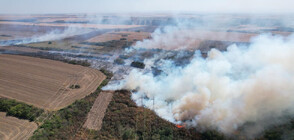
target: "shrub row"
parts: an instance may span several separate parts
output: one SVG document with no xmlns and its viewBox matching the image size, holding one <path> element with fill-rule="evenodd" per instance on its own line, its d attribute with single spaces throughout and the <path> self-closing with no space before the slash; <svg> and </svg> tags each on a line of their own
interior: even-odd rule
<svg viewBox="0 0 294 140">
<path fill-rule="evenodd" d="M 15 101 L 15 100 L 8 99 L 4 98 L 0 98 L 0 111 L 5 112 L 7 112 L 7 115 L 10 116 L 16 117 L 20 119 L 26 119 L 30 121 L 33 121 L 43 113 L 44 111 L 45 110 L 41 109 L 31 106 L 33 105 L 28 105 L 24 103 Z"/>
</svg>

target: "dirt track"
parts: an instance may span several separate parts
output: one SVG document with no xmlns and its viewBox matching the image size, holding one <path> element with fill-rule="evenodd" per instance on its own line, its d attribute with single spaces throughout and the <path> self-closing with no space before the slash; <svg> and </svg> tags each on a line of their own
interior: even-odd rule
<svg viewBox="0 0 294 140">
<path fill-rule="evenodd" d="M 18 119 L 14 117 L 6 116 L 6 114 L 2 112 L 0 112 L 0 139 L 3 140 L 26 140 L 30 138 L 35 130 L 36 130 L 38 126 L 34 122 L 30 122 L 26 120 L 24 120 Z"/>
<path fill-rule="evenodd" d="M 88 114 L 87 119 L 84 125 L 82 126 L 85 128 L 96 130 L 100 130 L 102 126 L 102 122 L 107 108 L 112 98 L 113 94 L 114 93 L 107 91 L 103 91 L 105 92 L 101 92 L 95 101 L 93 106 Z"/>
<path fill-rule="evenodd" d="M 29 57 L 13 55 L 0 55 L 0 96 L 13 99 L 34 105 L 34 106 L 49 110 L 57 110 L 67 106 L 75 101 L 75 100 L 80 99 L 91 93 L 95 91 L 99 84 L 107 77 L 99 71 L 91 68 L 68 64 L 62 62 L 44 59 Z M 76 89 L 71 89 L 70 86 L 74 84 L 78 84 L 82 88 Z"/>
</svg>

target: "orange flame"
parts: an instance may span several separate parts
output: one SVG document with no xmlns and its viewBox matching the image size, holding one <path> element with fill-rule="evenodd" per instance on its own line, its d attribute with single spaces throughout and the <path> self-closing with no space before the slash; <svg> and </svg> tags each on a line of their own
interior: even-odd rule
<svg viewBox="0 0 294 140">
<path fill-rule="evenodd" d="M 182 125 L 177 124 L 176 127 L 179 128 L 184 128 L 184 126 Z"/>
</svg>

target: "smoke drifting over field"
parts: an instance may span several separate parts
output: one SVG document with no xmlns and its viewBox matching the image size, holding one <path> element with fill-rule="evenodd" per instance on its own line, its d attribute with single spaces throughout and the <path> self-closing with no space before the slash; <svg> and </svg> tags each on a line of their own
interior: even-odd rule
<svg viewBox="0 0 294 140">
<path fill-rule="evenodd" d="M 294 61 L 294 36 L 285 37 L 269 35 L 262 35 L 252 39 L 250 46 L 240 46 L 232 45 L 228 47 L 227 51 L 221 52 L 215 49 L 209 50 L 207 58 L 202 58 L 199 52 L 195 51 L 195 56 L 189 65 L 182 67 L 178 67 L 167 62 L 162 65 L 166 71 L 161 75 L 156 77 L 150 72 L 145 73 L 137 70 L 133 70 L 126 79 L 123 88 L 131 90 L 136 90 L 132 97 L 139 105 L 143 104 L 149 108 L 154 110 L 162 117 L 176 123 L 185 122 L 190 126 L 198 127 L 204 130 L 209 129 L 215 129 L 229 135 L 242 127 L 242 132 L 249 136 L 253 136 L 261 132 L 267 127 L 272 125 L 281 123 L 287 119 L 286 115 L 294 115 L 294 69 L 292 65 Z M 148 46 L 147 41 L 140 44 Z"/>
<path fill-rule="evenodd" d="M 10 40 L 0 41 L 0 46 L 16 45 L 32 43 L 46 41 L 50 41 L 64 39 L 64 38 L 76 35 L 84 34 L 89 32 L 91 30 L 82 29 L 73 27 L 69 27 L 64 30 L 53 30 L 49 32 L 42 35 L 38 35 L 30 37 L 31 38 L 18 39 L 14 40 Z"/>
<path fill-rule="evenodd" d="M 57 30 L 54 30 L 46 34 L 40 36 L 34 37 L 32 38 L 31 42 L 37 42 L 48 41 L 52 40 L 63 39 L 67 37 L 73 36 L 75 35 L 84 34 L 90 31 L 90 30 L 83 29 L 71 27 L 66 28 L 64 31 Z"/>
<path fill-rule="evenodd" d="M 194 44 L 196 40 L 193 37 L 193 32 L 187 32 L 183 34 L 184 30 L 186 30 L 181 27 L 175 26 L 167 26 L 161 30 L 159 29 L 155 30 L 155 32 L 151 34 L 152 39 L 149 40 L 149 39 L 141 41 L 138 41 L 134 47 L 135 48 L 146 48 L 151 49 L 155 48 L 166 49 L 184 49 L 190 47 Z"/>
<path fill-rule="evenodd" d="M 187 25 L 180 25 L 176 26 L 166 26 L 166 27 L 155 30 L 155 32 L 151 34 L 151 39 L 147 39 L 142 41 L 138 41 L 134 47 L 135 48 L 141 48 L 154 49 L 154 48 L 170 50 L 191 49 L 199 49 L 201 42 L 202 44 L 204 40 L 211 40 L 232 41 L 242 41 L 246 42 L 253 34 L 231 33 L 223 31 L 212 31 L 212 29 L 217 27 L 205 27 L 201 26 L 196 28 L 194 27 L 187 27 Z"/>
</svg>

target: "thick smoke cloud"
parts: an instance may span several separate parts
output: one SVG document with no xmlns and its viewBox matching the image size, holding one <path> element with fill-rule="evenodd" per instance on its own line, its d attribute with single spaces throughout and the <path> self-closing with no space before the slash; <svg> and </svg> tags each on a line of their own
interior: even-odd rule
<svg viewBox="0 0 294 140">
<path fill-rule="evenodd" d="M 294 70 L 293 66 L 294 58 L 294 36 L 285 37 L 269 35 L 260 35 L 251 40 L 251 46 L 240 46 L 232 45 L 228 47 L 227 51 L 221 52 L 215 49 L 209 50 L 207 58 L 202 58 L 199 52 L 195 52 L 195 56 L 189 65 L 185 66 L 184 68 L 175 66 L 169 62 L 167 62 L 161 66 L 166 68 L 165 75 L 154 77 L 152 73 L 133 70 L 126 79 L 123 88 L 135 91 L 132 97 L 139 105 L 143 105 L 156 111 L 158 115 L 168 120 L 176 123 L 185 122 L 190 126 L 202 128 L 202 130 L 211 129 L 215 129 L 229 135 L 233 134 L 233 132 L 243 127 L 242 132 L 249 136 L 253 136 L 263 131 L 266 127 L 284 122 L 288 115 L 294 115 Z"/>
<path fill-rule="evenodd" d="M 194 27 L 188 27 L 188 22 L 183 25 L 171 26 L 167 26 L 162 28 L 156 29 L 151 35 L 151 39 L 146 39 L 142 41 L 139 41 L 132 47 L 137 48 L 160 49 L 171 50 L 194 49 L 198 49 L 205 40 L 230 41 L 229 42 L 248 42 L 250 37 L 255 35 L 257 34 L 253 34 L 247 33 L 249 34 L 226 32 L 226 27 L 224 27 L 220 31 L 220 27 L 218 26 L 213 25 L 209 26 L 203 26 L 199 25 L 199 23 L 195 25 L 192 26 Z M 215 21 L 215 23 L 220 23 L 217 21 Z M 215 30 L 217 27 L 219 30 Z"/>
</svg>

